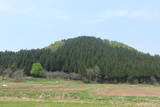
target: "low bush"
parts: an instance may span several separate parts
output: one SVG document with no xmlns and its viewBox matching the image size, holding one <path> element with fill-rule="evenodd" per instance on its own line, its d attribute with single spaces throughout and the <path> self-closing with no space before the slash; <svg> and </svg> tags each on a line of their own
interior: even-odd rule
<svg viewBox="0 0 160 107">
<path fill-rule="evenodd" d="M 50 72 L 46 71 L 45 73 L 44 71 L 43 77 L 47 78 L 48 79 L 67 79 L 70 80 L 68 79 L 73 80 L 80 80 L 81 78 L 79 74 L 73 73 L 66 73 L 62 71 Z"/>
<path fill-rule="evenodd" d="M 26 76 L 23 70 L 18 70 L 16 71 L 11 74 L 11 78 L 13 78 L 17 81 L 21 81 L 24 80 L 24 79 Z"/>
<path fill-rule="evenodd" d="M 72 80 L 81 80 L 81 78 L 80 74 L 76 73 L 69 73 L 71 81 Z"/>
<path fill-rule="evenodd" d="M 4 80 L 10 77 L 11 77 L 11 75 L 13 71 L 10 69 L 6 69 L 2 71 L 1 72 L 2 80 Z"/>
</svg>

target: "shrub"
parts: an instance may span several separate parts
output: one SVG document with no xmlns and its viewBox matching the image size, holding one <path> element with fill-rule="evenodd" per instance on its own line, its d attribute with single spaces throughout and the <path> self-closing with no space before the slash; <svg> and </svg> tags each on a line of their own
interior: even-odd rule
<svg viewBox="0 0 160 107">
<path fill-rule="evenodd" d="M 70 79 L 73 80 L 81 80 L 81 78 L 80 74 L 74 73 L 70 73 Z"/>
<path fill-rule="evenodd" d="M 44 71 L 42 65 L 39 63 L 34 63 L 32 66 L 32 68 L 30 74 L 35 77 L 41 77 L 43 75 Z"/>
<path fill-rule="evenodd" d="M 93 81 L 97 82 L 98 80 L 99 82 L 99 75 L 100 69 L 97 65 L 93 68 L 86 69 L 86 73 L 83 77 L 82 80 L 87 83 L 89 83 Z"/>
<path fill-rule="evenodd" d="M 69 79 L 69 74 L 62 72 L 58 71 L 54 72 L 46 72 L 48 71 L 44 72 L 44 77 L 48 79 Z"/>
<path fill-rule="evenodd" d="M 18 70 L 16 71 L 11 74 L 11 78 L 13 78 L 19 80 L 23 79 L 26 75 L 25 74 L 23 70 Z"/>
<path fill-rule="evenodd" d="M 154 85 L 158 84 L 158 83 L 157 79 L 153 76 L 150 77 L 151 84 L 156 84 Z"/>
<path fill-rule="evenodd" d="M 76 80 L 80 80 L 81 78 L 79 74 L 73 73 L 66 73 L 62 71 L 50 72 L 46 72 L 48 71 L 44 72 L 44 75 L 43 76 L 48 79 L 67 79 Z"/>
<path fill-rule="evenodd" d="M 12 70 L 8 68 L 8 69 L 3 70 L 5 71 L 1 71 L 2 80 L 6 79 L 10 77 L 13 71 Z"/>
</svg>

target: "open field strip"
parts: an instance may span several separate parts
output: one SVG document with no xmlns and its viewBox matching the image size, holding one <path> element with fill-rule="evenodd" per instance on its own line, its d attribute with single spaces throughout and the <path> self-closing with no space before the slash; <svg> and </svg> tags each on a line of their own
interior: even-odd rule
<svg viewBox="0 0 160 107">
<path fill-rule="evenodd" d="M 160 107 L 160 86 L 158 85 L 148 85 L 142 84 L 138 85 L 122 84 L 99 84 L 95 83 L 87 84 L 80 81 L 58 80 L 49 80 L 34 78 L 28 78 L 28 79 L 21 81 L 18 82 L 12 79 L 13 80 L 9 80 L 1 81 L 0 84 L 0 107 L 54 107 Z M 3 84 L 8 85 L 4 87 Z"/>
</svg>

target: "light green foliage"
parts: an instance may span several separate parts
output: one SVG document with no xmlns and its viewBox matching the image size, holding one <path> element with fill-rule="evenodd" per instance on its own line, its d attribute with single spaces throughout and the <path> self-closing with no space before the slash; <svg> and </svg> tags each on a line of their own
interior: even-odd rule
<svg viewBox="0 0 160 107">
<path fill-rule="evenodd" d="M 132 51 L 136 51 L 139 52 L 137 50 L 125 44 L 120 42 L 107 40 L 102 40 L 105 42 L 103 43 L 108 43 L 110 46 L 120 48 L 124 48 Z"/>
<path fill-rule="evenodd" d="M 44 71 L 42 65 L 39 63 L 35 63 L 32 65 L 31 74 L 33 76 L 38 77 L 42 76 L 42 75 Z"/>
<path fill-rule="evenodd" d="M 52 44 L 47 47 L 46 48 L 46 49 L 50 49 L 54 51 L 55 51 L 60 47 L 63 45 L 64 45 L 64 41 L 59 41 L 55 42 L 54 44 Z"/>
</svg>

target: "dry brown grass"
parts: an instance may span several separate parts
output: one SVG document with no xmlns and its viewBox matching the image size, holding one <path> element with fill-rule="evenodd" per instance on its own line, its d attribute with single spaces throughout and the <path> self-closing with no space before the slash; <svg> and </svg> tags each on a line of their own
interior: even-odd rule
<svg viewBox="0 0 160 107">
<path fill-rule="evenodd" d="M 160 97 L 160 88 L 154 88 L 144 87 L 140 88 L 136 87 L 128 88 L 130 87 L 113 87 L 111 88 L 106 88 L 99 90 L 94 91 L 93 93 L 98 95 L 109 96 L 140 96 L 155 97 Z"/>
</svg>

